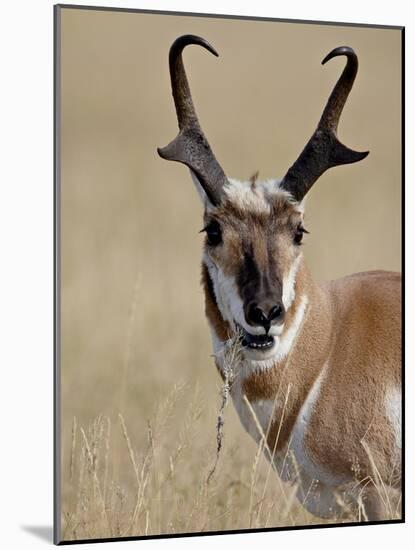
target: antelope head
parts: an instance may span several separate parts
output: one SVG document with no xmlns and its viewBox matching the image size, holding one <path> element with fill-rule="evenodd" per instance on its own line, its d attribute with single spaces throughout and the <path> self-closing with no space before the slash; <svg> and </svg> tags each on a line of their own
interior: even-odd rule
<svg viewBox="0 0 415 550">
<path fill-rule="evenodd" d="M 369 152 L 355 152 L 344 145 L 336 138 L 339 119 L 357 73 L 358 61 L 355 52 L 349 47 L 338 47 L 328 54 L 323 63 L 342 54 L 347 57 L 347 63 L 329 98 L 316 130 L 298 158 L 281 180 L 257 181 L 257 174 L 245 183 L 227 178 L 216 158 L 200 126 L 191 95 L 182 59 L 182 53 L 185 46 L 192 44 L 201 46 L 217 56 L 215 49 L 205 39 L 192 35 L 178 37 L 171 47 L 169 55 L 169 64 L 173 96 L 177 114 L 179 133 L 171 143 L 157 151 L 162 158 L 183 163 L 188 166 L 204 205 L 204 227 L 205 237 L 203 263 L 207 270 L 208 284 L 223 319 L 233 332 L 240 332 L 244 352 L 248 358 L 259 360 L 272 358 L 276 351 L 294 300 L 296 276 L 302 258 L 301 242 L 306 231 L 303 221 L 303 200 L 315 181 L 330 167 L 359 161 L 366 157 Z"/>
</svg>

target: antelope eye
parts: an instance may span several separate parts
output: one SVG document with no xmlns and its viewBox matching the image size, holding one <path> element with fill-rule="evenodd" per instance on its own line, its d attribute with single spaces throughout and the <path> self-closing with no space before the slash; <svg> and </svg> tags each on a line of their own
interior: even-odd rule
<svg viewBox="0 0 415 550">
<path fill-rule="evenodd" d="M 294 242 L 296 245 L 300 245 L 302 241 L 304 232 L 305 233 L 309 233 L 308 232 L 304 227 L 300 226 L 298 226 L 295 232 L 294 237 Z"/>
<path fill-rule="evenodd" d="M 219 245 L 222 241 L 222 233 L 221 228 L 218 222 L 217 221 L 213 221 L 209 223 L 209 225 L 203 230 L 205 230 L 207 237 L 207 242 L 209 246 L 215 246 Z"/>
</svg>

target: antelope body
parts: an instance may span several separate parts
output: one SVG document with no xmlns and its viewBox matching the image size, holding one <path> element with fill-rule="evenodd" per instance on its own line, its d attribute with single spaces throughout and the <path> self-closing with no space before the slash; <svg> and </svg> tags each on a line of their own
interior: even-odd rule
<svg viewBox="0 0 415 550">
<path fill-rule="evenodd" d="M 298 159 L 281 180 L 258 181 L 255 175 L 246 183 L 227 178 L 215 157 L 200 127 L 193 104 L 182 60 L 183 47 L 195 43 L 217 55 L 212 46 L 200 37 L 185 35 L 174 42 L 170 50 L 170 74 L 180 133 L 168 146 L 157 151 L 163 158 L 187 164 L 204 205 L 205 240 L 202 268 L 206 315 L 210 326 L 216 364 L 223 378 L 227 378 L 226 350 L 236 337 L 241 345 L 232 373 L 231 396 L 244 428 L 259 442 L 265 437 L 268 457 L 283 480 L 298 482 L 297 497 L 310 512 L 320 517 L 339 517 L 343 512 L 342 502 L 349 506 L 363 504 L 363 519 L 386 519 L 390 517 L 392 504 L 385 490 L 396 491 L 398 500 L 401 481 L 401 279 L 398 273 L 382 271 L 360 273 L 325 283 L 315 283 L 306 266 L 300 245 L 304 232 L 304 197 L 321 174 L 330 167 L 362 160 L 368 153 L 358 153 L 341 144 L 337 138 L 338 120 L 357 74 L 358 62 L 355 52 L 349 47 L 335 48 L 322 63 L 338 55 L 345 55 L 348 62 L 328 101 L 316 130 Z"/>
</svg>

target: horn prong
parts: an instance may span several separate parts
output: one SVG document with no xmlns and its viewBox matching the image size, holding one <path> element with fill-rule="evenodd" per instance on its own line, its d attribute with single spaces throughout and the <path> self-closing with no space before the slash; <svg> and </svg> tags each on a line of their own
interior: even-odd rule
<svg viewBox="0 0 415 550">
<path fill-rule="evenodd" d="M 363 159 L 368 155 L 370 151 L 360 152 L 354 151 L 340 142 L 337 137 L 337 129 L 341 114 L 354 82 L 358 68 L 358 57 L 352 48 L 343 45 L 331 51 L 322 61 L 323 65 L 333 58 L 344 54 L 347 58 L 347 63 L 328 100 L 316 130 L 301 153 L 299 157 L 287 172 L 282 181 L 281 187 L 291 193 L 296 200 L 300 201 L 310 189 L 317 179 L 328 169 L 335 166 L 357 162 Z"/>
<path fill-rule="evenodd" d="M 157 152 L 162 158 L 183 163 L 188 166 L 197 177 L 212 204 L 216 205 L 220 203 L 222 194 L 222 189 L 227 180 L 221 167 L 216 159 L 202 130 L 195 110 L 182 58 L 183 49 L 188 45 L 195 44 L 203 47 L 215 56 L 219 56 L 216 50 L 203 38 L 193 35 L 183 35 L 175 40 L 170 49 L 169 56 L 169 64 L 173 98 L 176 110 L 179 129 L 179 133 L 173 141 L 163 148 L 157 148 Z"/>
</svg>

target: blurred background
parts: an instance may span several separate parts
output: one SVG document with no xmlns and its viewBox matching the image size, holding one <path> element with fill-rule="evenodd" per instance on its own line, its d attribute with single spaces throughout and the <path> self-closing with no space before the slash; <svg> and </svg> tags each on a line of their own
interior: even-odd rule
<svg viewBox="0 0 415 550">
<path fill-rule="evenodd" d="M 311 136 L 334 84 L 343 69 L 344 59 L 336 58 L 323 67 L 319 63 L 330 50 L 341 45 L 353 46 L 359 57 L 359 74 L 340 121 L 339 138 L 355 150 L 371 150 L 366 161 L 330 170 L 315 185 L 307 201 L 305 257 L 316 279 L 326 279 L 368 269 L 400 270 L 401 138 L 401 35 L 399 30 L 86 10 L 62 9 L 61 135 L 62 141 L 61 201 L 62 313 L 62 510 L 66 538 L 211 529 L 240 528 L 265 525 L 262 517 L 252 524 L 252 493 L 243 493 L 243 484 L 248 485 L 256 450 L 230 407 L 226 409 L 225 448 L 219 472 L 238 492 L 231 516 L 220 492 L 211 496 L 219 512 L 194 523 L 178 520 L 177 494 L 184 511 L 194 507 L 200 481 L 213 464 L 216 446 L 216 419 L 220 404 L 220 380 L 213 363 L 200 279 L 202 208 L 186 167 L 159 159 L 155 147 L 166 145 L 178 132 L 168 73 L 168 49 L 176 37 L 187 32 L 208 39 L 221 55 L 218 59 L 196 45 L 186 49 L 184 58 L 193 97 L 203 130 L 228 177 L 246 179 L 258 169 L 261 178 L 282 177 Z M 169 493 L 148 491 L 145 520 L 122 526 L 134 475 L 127 466 L 132 459 L 118 415 L 122 413 L 137 460 L 149 440 L 149 419 L 154 418 L 176 384 L 180 397 L 168 419 L 168 428 L 159 441 L 159 466 L 149 487 L 160 481 L 159 472 L 171 466 L 172 449 L 180 438 L 189 406 L 200 405 L 195 431 L 182 454 L 183 470 Z M 96 437 L 96 417 L 105 418 L 111 428 L 111 447 L 104 462 L 116 496 L 119 492 L 118 517 L 102 527 L 94 515 L 85 516 L 86 503 L 81 498 L 85 437 Z M 298 522 L 314 521 L 302 515 Z M 117 506 L 108 499 L 107 510 Z"/>
</svg>

